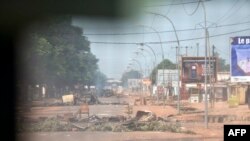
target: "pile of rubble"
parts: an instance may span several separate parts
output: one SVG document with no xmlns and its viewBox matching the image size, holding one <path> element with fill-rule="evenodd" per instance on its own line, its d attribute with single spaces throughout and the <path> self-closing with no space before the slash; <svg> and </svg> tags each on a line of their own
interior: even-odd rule
<svg viewBox="0 0 250 141">
<path fill-rule="evenodd" d="M 30 131 L 34 132 L 43 131 L 105 131 L 120 132 L 143 131 L 167 131 L 181 133 L 195 134 L 194 132 L 187 130 L 183 127 L 181 125 L 177 120 L 174 120 L 173 116 L 169 116 L 164 118 L 156 116 L 153 112 L 149 111 L 137 111 L 135 117 L 130 118 L 123 116 L 97 117 L 99 116 L 93 115 L 85 118 L 79 119 L 73 117 L 71 118 L 63 118 L 59 116 L 52 118 L 41 118 L 39 121 L 31 123 L 32 122 L 26 122 L 26 124 L 20 123 L 23 125 L 19 125 L 18 132 Z"/>
</svg>

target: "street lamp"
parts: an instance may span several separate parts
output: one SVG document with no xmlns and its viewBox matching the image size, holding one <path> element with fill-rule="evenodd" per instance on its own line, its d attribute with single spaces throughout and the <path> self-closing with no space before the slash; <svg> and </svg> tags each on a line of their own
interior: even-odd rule
<svg viewBox="0 0 250 141">
<path fill-rule="evenodd" d="M 150 46 L 146 44 L 140 44 L 141 46 L 145 46 L 144 45 L 149 48 L 152 52 L 154 56 L 154 66 L 155 68 L 156 61 L 157 61 L 155 52 L 154 51 L 151 46 Z M 143 51 L 144 50 L 145 50 L 143 47 L 142 48 L 138 48 Z"/>
<path fill-rule="evenodd" d="M 161 37 L 158 31 L 154 28 L 150 26 L 142 25 L 138 25 L 140 26 L 148 28 L 152 30 L 153 30 L 153 33 L 154 31 L 157 35 L 160 41 L 161 48 L 162 52 L 162 64 L 164 60 L 164 50 L 163 50 Z M 163 68 L 163 85 L 165 82 L 165 78 L 164 73 L 165 75 L 164 71 L 165 67 L 166 66 L 162 65 L 163 66 L 162 70 Z"/>
<path fill-rule="evenodd" d="M 146 44 L 140 44 L 141 46 L 139 49 L 143 51 L 145 50 L 148 51 L 142 47 L 144 45 L 149 48 L 152 52 L 154 56 L 153 66 L 152 71 L 152 73 L 155 68 L 156 64 L 157 59 L 156 61 L 156 56 L 154 50 L 151 48 L 152 47 Z M 153 77 L 152 75 L 151 80 L 153 80 L 152 76 Z M 149 50 L 148 53 L 150 53 Z M 149 73 L 149 75 L 150 75 L 150 74 Z"/>
<path fill-rule="evenodd" d="M 147 52 L 150 57 L 152 55 L 150 51 L 149 53 L 149 51 L 144 49 L 145 48 L 139 47 L 138 49 L 140 50 L 142 54 L 145 52 Z M 155 60 L 152 59 L 152 69 L 153 69 L 155 64 Z M 147 70 L 148 74 L 149 76 L 150 74 L 150 69 L 151 69 L 149 65 L 148 68 L 148 72 Z"/>
<path fill-rule="evenodd" d="M 131 59 L 131 61 L 133 61 L 137 63 L 139 67 L 141 72 L 142 72 L 142 78 L 143 76 L 143 70 L 141 65 L 139 61 L 135 59 Z"/>
<path fill-rule="evenodd" d="M 178 80 L 177 84 L 177 88 L 178 102 L 177 106 L 178 108 L 178 114 L 180 114 L 180 91 L 179 93 L 180 86 L 179 81 L 180 83 L 180 71 L 179 64 L 180 66 L 179 58 L 180 48 L 180 44 L 177 34 L 175 27 L 172 21 L 167 16 L 157 13 L 151 12 L 147 12 L 151 14 L 160 16 L 164 18 L 170 22 L 174 30 L 178 46 L 177 53 L 177 58 L 176 56 L 177 62 L 177 72 L 178 70 L 177 79 L 178 79 L 177 82 Z"/>
<path fill-rule="evenodd" d="M 131 63 L 132 61 L 137 63 L 140 68 L 142 75 L 141 81 L 143 77 L 143 72 L 142 67 L 139 61 L 134 58 L 132 60 L 131 58 Z M 141 95 L 140 93 L 141 97 L 142 99 L 142 88 L 140 83 Z"/>
<path fill-rule="evenodd" d="M 153 50 L 153 49 L 149 46 L 145 46 L 148 47 L 151 49 L 152 49 L 151 51 L 153 52 L 151 52 L 148 50 L 144 49 L 141 45 L 140 47 L 137 48 L 139 49 L 143 52 L 144 51 L 148 52 L 148 53 L 151 57 L 152 53 L 153 53 L 154 57 L 154 60 L 151 61 L 153 62 L 151 72 L 149 69 L 148 72 L 148 76 L 151 81 L 151 86 L 153 83 L 152 84 L 153 81 L 153 71 L 155 68 L 156 60 L 156 56 L 154 51 Z M 151 92 L 150 95 L 152 96 Z"/>
<path fill-rule="evenodd" d="M 133 52 L 137 55 L 140 55 L 144 57 L 145 63 L 145 72 L 144 70 L 145 78 L 147 74 L 146 73 L 147 65 L 146 56 L 142 54 L 144 53 L 141 53 L 138 51 Z"/>
<path fill-rule="evenodd" d="M 145 49 L 142 47 L 138 47 L 139 50 L 143 53 L 143 52 L 147 52 L 150 57 L 152 54 L 152 52 L 150 52 L 150 51 Z M 157 58 L 155 58 L 151 60 L 153 61 L 151 62 L 155 63 L 156 59 Z M 154 55 L 153 53 L 154 58 L 155 56 Z"/>
<path fill-rule="evenodd" d="M 140 26 L 148 28 L 152 30 L 153 30 L 153 33 L 154 31 L 157 35 L 160 41 L 161 48 L 162 54 L 162 60 L 164 60 L 164 50 L 163 50 L 161 37 L 158 31 L 154 28 L 150 26 L 142 25 L 138 25 Z M 141 43 L 140 45 L 142 46 L 147 44 Z"/>
</svg>

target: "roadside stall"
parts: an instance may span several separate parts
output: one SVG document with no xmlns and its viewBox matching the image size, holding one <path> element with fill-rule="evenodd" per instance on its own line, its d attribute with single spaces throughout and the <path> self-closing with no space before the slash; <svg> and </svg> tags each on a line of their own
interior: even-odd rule
<svg viewBox="0 0 250 141">
<path fill-rule="evenodd" d="M 230 84 L 229 86 L 228 101 L 230 107 L 237 107 L 238 105 L 242 105 L 246 104 L 246 95 L 247 85 L 245 84 L 241 84 L 237 83 L 235 84 Z"/>
</svg>

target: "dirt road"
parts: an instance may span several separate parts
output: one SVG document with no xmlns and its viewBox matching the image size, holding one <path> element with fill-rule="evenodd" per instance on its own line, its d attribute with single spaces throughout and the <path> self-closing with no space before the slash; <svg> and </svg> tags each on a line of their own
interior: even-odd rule
<svg viewBox="0 0 250 141">
<path fill-rule="evenodd" d="M 113 141 L 111 140 L 120 141 L 130 141 L 134 140 L 149 141 L 164 141 L 162 140 L 189 141 L 204 140 L 208 141 L 219 140 L 223 140 L 223 128 L 224 124 L 250 124 L 250 112 L 247 105 L 240 105 L 235 108 L 229 108 L 227 102 L 220 102 L 216 103 L 214 108 L 209 108 L 209 116 L 213 116 L 230 115 L 236 116 L 236 118 L 232 120 L 222 121 L 209 120 L 208 129 L 205 128 L 204 119 L 204 103 L 186 103 L 185 106 L 193 108 L 200 112 L 196 113 L 191 111 L 191 113 L 182 113 L 179 115 L 177 115 L 177 111 L 174 107 L 169 105 L 165 106 L 147 105 L 143 105 L 133 106 L 133 116 L 135 115 L 136 111 L 141 110 L 151 111 L 155 113 L 158 117 L 164 117 L 171 116 L 177 120 L 181 121 L 181 126 L 196 133 L 196 135 L 185 134 L 165 132 L 63 132 L 21 133 L 16 136 L 21 141 L 46 141 L 50 140 L 57 141 L 65 141 L 72 140 L 76 141 L 81 140 L 90 140 Z M 53 106 L 49 107 L 32 107 L 30 111 L 20 114 L 23 116 L 34 118 L 45 117 L 54 117 L 59 114 L 70 113 L 68 112 L 74 113 L 78 110 L 79 106 Z M 105 116 L 111 116 L 122 115 L 126 116 L 126 112 L 127 105 L 118 105 L 107 104 L 103 105 L 89 105 L 90 115 L 96 115 L 100 117 Z M 119 101 L 122 102 L 130 99 L 119 99 L 110 97 L 112 98 L 106 98 L 100 99 L 106 103 L 111 103 Z M 133 103 L 131 100 L 129 103 Z"/>
</svg>

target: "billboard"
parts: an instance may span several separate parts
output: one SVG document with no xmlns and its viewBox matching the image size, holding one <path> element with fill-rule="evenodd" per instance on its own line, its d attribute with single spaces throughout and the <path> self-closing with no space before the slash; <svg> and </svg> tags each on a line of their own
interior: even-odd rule
<svg viewBox="0 0 250 141">
<path fill-rule="evenodd" d="M 250 82 L 250 36 L 245 36 L 243 37 L 233 37 L 231 41 L 231 61 L 230 70 L 231 78 L 231 82 Z"/>
<path fill-rule="evenodd" d="M 216 63 L 217 62 L 215 57 L 207 57 L 207 68 L 205 68 L 205 57 L 182 57 L 182 83 L 204 83 L 205 81 L 205 77 L 206 71 L 207 69 L 207 80 L 209 81 L 211 75 L 211 81 L 214 82 L 217 80 L 216 73 L 216 68 L 217 70 Z M 209 65 L 210 67 L 210 73 L 209 70 Z M 209 62 L 210 59 L 210 64 Z"/>
<path fill-rule="evenodd" d="M 175 87 L 177 86 L 178 78 L 177 73 L 178 75 L 178 70 L 174 69 L 158 69 L 157 74 L 157 85 L 167 84 L 171 83 L 172 86 Z"/>
</svg>

